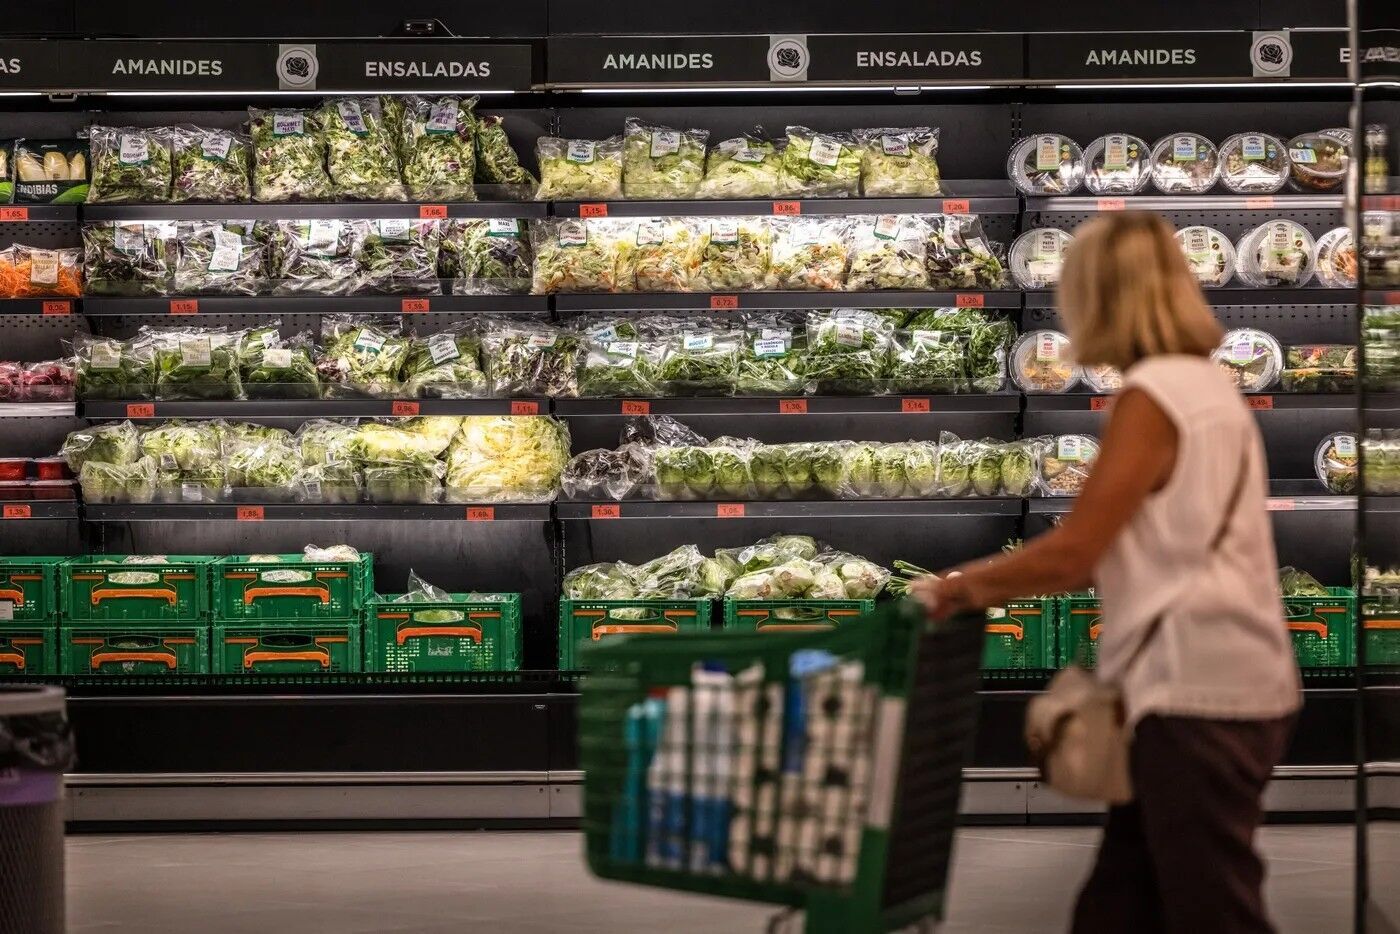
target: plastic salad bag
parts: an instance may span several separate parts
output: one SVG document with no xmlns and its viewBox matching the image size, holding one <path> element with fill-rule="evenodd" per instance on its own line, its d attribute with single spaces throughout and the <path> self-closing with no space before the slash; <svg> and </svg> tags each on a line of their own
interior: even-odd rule
<svg viewBox="0 0 1400 934">
<path fill-rule="evenodd" d="M 567 426 L 553 418 L 545 416 L 467 416 L 448 453 L 446 481 L 448 500 L 479 500 L 539 502 L 552 500 L 558 493 L 562 472 L 569 459 L 570 438 Z"/>
<path fill-rule="evenodd" d="M 162 202 L 171 200 L 172 166 L 171 146 L 172 131 L 167 128 L 110 127 L 94 125 L 89 129 L 89 144 L 92 162 L 92 178 L 87 199 L 89 203 L 125 203 Z"/>
<path fill-rule="evenodd" d="M 848 132 L 820 132 L 799 126 L 788 126 L 787 131 L 787 144 L 781 156 L 781 182 L 784 193 L 809 197 L 854 197 L 860 194 L 862 157 L 854 136 Z"/>
<path fill-rule="evenodd" d="M 917 290 L 928 288 L 927 247 L 929 228 L 922 218 L 912 215 L 857 216 L 851 224 L 851 256 L 846 288 L 851 291 L 880 290 L 884 289 Z"/>
<path fill-rule="evenodd" d="M 808 314 L 806 324 L 808 350 L 803 365 L 803 372 L 810 382 L 813 393 L 872 394 L 881 392 L 888 372 L 893 328 L 880 316 L 863 309 L 835 309 L 828 311 L 813 311 Z"/>
<path fill-rule="evenodd" d="M 279 293 L 311 292 L 328 295 L 344 295 L 353 292 L 359 285 L 358 266 L 355 249 L 355 231 L 352 221 L 330 219 L 305 219 L 301 220 L 278 220 L 273 223 L 271 241 L 271 266 L 274 290 Z"/>
<path fill-rule="evenodd" d="M 1192 226 L 1177 231 L 1175 237 L 1186 257 L 1188 266 L 1199 283 L 1205 287 L 1218 287 L 1226 285 L 1233 277 L 1236 266 L 1236 255 L 1233 243 L 1221 231 L 1205 226 Z"/>
<path fill-rule="evenodd" d="M 240 335 L 220 328 L 169 330 L 142 328 L 142 335 L 150 338 L 154 348 L 156 386 L 155 397 L 162 400 L 236 399 L 243 397 L 237 352 Z"/>
<path fill-rule="evenodd" d="M 360 396 L 381 397 L 392 396 L 399 391 L 399 373 L 408 354 L 409 342 L 401 333 L 399 318 L 376 319 L 363 316 L 327 315 L 322 318 L 322 350 L 317 362 L 317 369 L 329 396 L 351 397 Z"/>
<path fill-rule="evenodd" d="M 1016 335 L 1015 325 L 1008 318 L 992 315 L 980 309 L 970 308 L 936 308 L 922 310 L 913 315 L 905 327 L 910 331 L 929 331 L 956 334 L 964 340 L 969 387 L 972 391 L 988 393 L 1003 390 L 1007 375 L 1007 357 Z"/>
<path fill-rule="evenodd" d="M 59 456 L 63 457 L 71 471 L 77 474 L 87 462 L 98 462 L 118 464 L 129 464 L 135 462 L 140 455 L 139 432 L 130 420 L 79 429 L 67 435 L 59 451 Z"/>
<path fill-rule="evenodd" d="M 1042 453 L 1040 473 L 1042 494 L 1052 496 L 1074 496 L 1081 492 L 1099 452 L 1098 442 L 1092 437 L 1084 435 L 1062 435 L 1047 443 Z"/>
<path fill-rule="evenodd" d="M 156 463 L 150 458 L 142 458 L 131 463 L 121 464 L 94 461 L 86 462 L 76 474 L 85 502 L 121 502 L 146 503 L 154 501 L 156 490 Z"/>
<path fill-rule="evenodd" d="M 894 332 L 887 387 L 892 392 L 954 393 L 967 391 L 966 346 L 962 338 L 950 332 L 923 330 Z"/>
<path fill-rule="evenodd" d="M 0 297 L 77 297 L 83 294 L 82 263 L 82 251 L 75 248 L 47 249 L 17 243 L 0 252 Z"/>
<path fill-rule="evenodd" d="M 667 393 L 680 395 L 725 393 L 732 389 L 737 378 L 742 332 L 734 330 L 728 324 L 688 318 L 683 329 L 671 334 L 668 339 L 658 375 L 659 384 Z"/>
<path fill-rule="evenodd" d="M 601 398 L 625 396 L 646 396 L 660 394 L 661 388 L 658 384 L 661 362 L 666 350 L 666 341 L 655 339 L 641 339 L 635 332 L 629 336 L 607 335 L 600 339 L 586 338 L 580 359 L 578 375 L 578 394 L 587 398 Z"/>
<path fill-rule="evenodd" d="M 970 289 L 1000 289 L 1006 286 L 1007 273 L 1003 260 L 1004 248 L 986 238 L 979 216 L 942 214 L 924 218 L 929 227 L 927 262 L 930 288 L 951 290 Z"/>
<path fill-rule="evenodd" d="M 1039 437 L 1007 442 L 1000 445 L 1000 494 L 1015 497 L 1027 497 L 1035 494 L 1040 481 L 1042 456 L 1054 439 Z"/>
<path fill-rule="evenodd" d="M 744 449 L 686 445 L 655 448 L 651 453 L 655 478 L 655 495 L 661 500 L 703 500 L 722 495 L 722 485 L 726 485 L 742 494 L 750 482 L 747 453 Z"/>
<path fill-rule="evenodd" d="M 486 334 L 482 343 L 482 364 L 494 394 L 500 396 L 530 396 L 569 397 L 577 395 L 577 366 L 579 351 L 579 336 L 548 324 L 531 322 L 511 322 L 494 325 Z"/>
<path fill-rule="evenodd" d="M 248 398 L 313 399 L 321 397 L 321 387 L 312 345 L 309 334 L 301 334 L 284 340 L 276 328 L 251 332 L 240 342 L 238 354 L 244 393 Z"/>
<path fill-rule="evenodd" d="M 619 287 L 644 292 L 688 291 L 699 262 L 701 244 L 700 225 L 692 219 L 675 217 L 639 219 L 633 228 L 635 248 L 629 252 L 630 276 L 623 274 Z"/>
<path fill-rule="evenodd" d="M 441 222 L 441 242 L 439 256 L 439 269 L 444 277 L 451 280 L 454 294 L 515 294 L 530 291 L 532 271 L 532 255 L 529 241 L 522 221 L 516 218 L 488 219 L 450 219 Z"/>
<path fill-rule="evenodd" d="M 502 193 L 513 199 L 527 198 L 538 184 L 534 176 L 520 164 L 518 156 L 511 144 L 505 130 L 503 117 L 494 115 L 482 115 L 476 121 L 476 177 L 478 182 L 494 186 L 502 186 Z"/>
<path fill-rule="evenodd" d="M 696 193 L 696 197 L 718 199 L 752 199 L 774 197 L 781 192 L 781 153 L 775 144 L 756 135 L 746 135 L 721 141 L 711 148 L 706 158 L 704 177 Z"/>
<path fill-rule="evenodd" d="M 260 202 L 327 200 L 334 195 L 334 187 L 326 169 L 326 142 L 319 114 L 309 110 L 265 110 L 249 108 L 250 131 L 253 147 L 253 198 Z"/>
<path fill-rule="evenodd" d="M 481 339 L 474 329 L 464 325 L 457 325 L 429 335 L 412 338 L 402 369 L 404 395 L 413 397 L 463 399 L 485 397 L 489 390 L 489 382 L 479 363 Z"/>
<path fill-rule="evenodd" d="M 771 221 L 773 236 L 768 286 L 773 289 L 803 291 L 808 290 L 827 291 L 843 289 L 850 252 L 847 234 L 849 223 L 845 217 L 818 218 L 776 218 Z"/>
<path fill-rule="evenodd" d="M 87 294 L 135 296 L 168 294 L 171 288 L 176 249 L 175 240 L 178 225 L 170 221 L 144 223 L 132 222 L 98 221 L 85 223 L 82 229 L 84 264 Z"/>
<path fill-rule="evenodd" d="M 1008 155 L 1007 172 L 1011 180 L 1022 193 L 1030 195 L 1070 195 L 1082 185 L 1085 173 L 1085 161 L 1083 152 L 1073 140 L 1058 134 L 1040 134 L 1023 139 L 1014 146 Z"/>
<path fill-rule="evenodd" d="M 735 392 L 741 396 L 800 394 L 806 392 L 808 381 L 803 364 L 807 353 L 805 327 L 780 313 L 751 318 L 746 322 L 735 381 Z"/>
<path fill-rule="evenodd" d="M 405 200 L 407 193 L 402 182 L 392 134 L 384 119 L 379 100 L 374 97 L 344 97 L 324 101 L 319 113 L 326 143 L 328 169 L 335 195 L 340 198 L 360 200 Z"/>
<path fill-rule="evenodd" d="M 772 229 L 767 219 L 756 216 L 714 217 L 701 220 L 701 252 L 692 287 L 695 291 L 714 292 L 761 290 L 766 287 L 771 260 Z"/>
<path fill-rule="evenodd" d="M 251 199 L 251 145 L 246 137 L 228 131 L 190 126 L 174 127 L 172 139 L 173 173 L 171 200 L 178 202 L 244 202 Z"/>
<path fill-rule="evenodd" d="M 453 96 L 430 98 L 411 96 L 404 100 L 399 135 L 403 177 L 409 196 L 415 200 L 476 201 L 474 182 L 476 170 L 473 109 L 476 99 Z"/>
<path fill-rule="evenodd" d="M 709 132 L 697 129 L 679 130 L 647 124 L 636 118 L 628 118 L 625 125 L 622 181 L 624 197 L 639 199 L 680 199 L 693 197 L 704 175 L 706 148 Z"/>
<path fill-rule="evenodd" d="M 862 162 L 861 175 L 863 193 L 868 197 L 935 197 L 941 193 L 941 178 L 936 158 L 939 144 L 939 129 L 926 127 L 857 129 L 854 134 L 860 149 Z"/>
<path fill-rule="evenodd" d="M 535 258 L 532 291 L 536 294 L 619 291 L 622 276 L 630 266 L 629 258 L 634 245 L 631 241 L 632 225 L 612 220 L 551 219 L 534 222 L 531 227 L 531 240 Z"/>
<path fill-rule="evenodd" d="M 73 349 L 75 360 L 75 394 L 78 399 L 93 400 L 116 400 L 153 398 L 155 384 L 154 349 L 147 337 L 125 340 L 80 333 L 74 336 Z"/>
<path fill-rule="evenodd" d="M 352 251 L 357 272 L 356 290 L 383 293 L 441 294 L 441 286 L 437 273 L 440 238 L 439 223 L 435 220 L 407 219 L 358 219 L 350 222 L 352 234 Z"/>
<path fill-rule="evenodd" d="M 256 295 L 267 283 L 266 266 L 268 248 L 263 236 L 252 221 L 183 221 L 178 224 L 174 251 L 173 292 L 182 295 L 215 294 Z"/>
<path fill-rule="evenodd" d="M 615 200 L 623 197 L 623 137 L 615 136 L 602 140 L 564 139 L 544 135 L 536 141 L 536 151 L 540 169 L 540 185 L 536 193 L 536 200 Z"/>
</svg>

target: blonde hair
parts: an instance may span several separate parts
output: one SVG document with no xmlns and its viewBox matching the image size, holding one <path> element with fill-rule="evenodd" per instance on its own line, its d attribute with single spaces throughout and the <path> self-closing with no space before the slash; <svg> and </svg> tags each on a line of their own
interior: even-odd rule
<svg viewBox="0 0 1400 934">
<path fill-rule="evenodd" d="M 1156 214 L 1131 211 L 1102 216 L 1079 227 L 1065 257 L 1057 301 L 1076 361 L 1085 365 L 1110 365 L 1123 370 L 1145 357 L 1162 354 L 1185 354 L 1208 356 L 1219 344 L 1223 331 L 1211 312 L 1169 224 Z"/>
</svg>

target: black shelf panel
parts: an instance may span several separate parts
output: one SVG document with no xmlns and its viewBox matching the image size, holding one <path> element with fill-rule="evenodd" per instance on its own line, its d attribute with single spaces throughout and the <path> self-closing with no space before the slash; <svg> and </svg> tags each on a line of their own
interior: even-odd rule
<svg viewBox="0 0 1400 934">
<path fill-rule="evenodd" d="M 179 417 L 192 418 L 260 418 L 283 417 L 306 418 L 411 416 L 416 415 L 500 415 L 549 413 L 550 400 L 546 398 L 527 399 L 422 399 L 400 400 L 376 399 L 281 399 L 150 401 L 90 401 L 79 403 L 80 417 L 95 419 L 121 418 L 150 419 Z"/>
<path fill-rule="evenodd" d="M 1369 513 L 1376 513 L 1393 514 L 1400 513 L 1400 495 L 1389 494 L 1385 495 L 1368 494 L 1363 497 L 1365 511 Z"/>
<path fill-rule="evenodd" d="M 75 413 L 75 402 L 6 402 L 0 404 L 0 418 L 27 417 L 73 417 Z"/>
<path fill-rule="evenodd" d="M 1013 413 L 1019 411 L 1020 395 L 1012 393 L 968 394 L 946 395 L 824 396 L 758 397 L 712 397 L 609 399 L 559 399 L 554 402 L 554 414 L 570 417 L 656 415 L 716 415 L 723 414 L 768 415 L 930 414 L 976 412 Z"/>
<path fill-rule="evenodd" d="M 580 293 L 555 295 L 554 306 L 561 311 L 616 311 L 638 309 L 697 310 L 805 309 L 969 306 L 995 308 L 1020 308 L 1022 292 L 1010 290 L 957 292 L 937 291 L 875 291 L 853 292 L 813 291 L 770 291 L 723 293 Z"/>
<path fill-rule="evenodd" d="M 1400 392 L 1367 392 L 1365 399 L 1365 410 L 1386 411 L 1400 410 Z"/>
<path fill-rule="evenodd" d="M 1297 480 L 1270 480 L 1267 508 L 1272 512 L 1356 511 L 1358 498 L 1353 495 L 1341 495 L 1330 493 L 1322 482 L 1314 479 Z M 1027 500 L 1029 514 L 1034 515 L 1057 515 L 1069 513 L 1074 507 L 1076 496 L 1034 498 Z"/>
<path fill-rule="evenodd" d="M 732 216 L 755 215 L 800 216 L 839 216 L 861 214 L 929 214 L 933 213 L 982 214 L 1017 214 L 1021 205 L 1010 184 L 987 181 L 976 187 L 987 193 L 974 194 L 971 183 L 948 182 L 949 191 L 968 191 L 966 195 L 929 198 L 868 198 L 697 200 L 634 200 L 595 202 L 554 202 L 551 207 L 555 216 L 572 217 Z"/>
<path fill-rule="evenodd" d="M 0 222 L 9 223 L 53 222 L 76 223 L 79 218 L 79 206 L 69 204 L 63 205 L 41 204 L 2 204 L 0 208 Z"/>
<path fill-rule="evenodd" d="M 90 297 L 82 300 L 81 313 L 91 316 L 187 315 L 220 314 L 305 314 L 488 313 L 548 314 L 550 301 L 544 296 L 520 295 L 368 295 L 334 296 L 299 294 L 294 295 L 156 297 Z"/>
<path fill-rule="evenodd" d="M 1257 411 L 1311 409 L 1329 409 L 1354 411 L 1357 405 L 1357 396 L 1351 393 L 1256 393 L 1245 395 L 1251 408 Z M 1098 411 L 1108 407 L 1113 396 L 1104 394 L 1072 392 L 1059 394 L 1027 394 L 1026 399 L 1026 411 Z"/>
<path fill-rule="evenodd" d="M 78 506 L 76 500 L 0 500 L 0 522 L 7 520 L 19 521 L 48 519 L 69 520 L 78 518 Z"/>
<path fill-rule="evenodd" d="M 232 520 L 241 521 L 398 520 L 499 521 L 547 521 L 552 517 L 549 503 L 513 504 L 468 504 L 446 503 L 411 504 L 365 503 L 348 504 L 290 503 L 267 504 L 219 503 L 113 503 L 109 504 L 83 504 L 83 518 L 93 522 Z"/>
<path fill-rule="evenodd" d="M 125 205 L 117 204 L 86 205 L 81 208 L 82 220 L 134 221 L 149 220 L 245 220 L 350 219 L 413 219 L 513 217 L 538 218 L 546 216 L 548 206 L 545 202 L 523 201 L 477 201 L 422 204 L 415 202 L 345 202 L 311 203 L 306 202 L 205 204 L 186 203 Z"/>
<path fill-rule="evenodd" d="M 1223 192 L 1197 195 L 1171 195 L 1153 194 L 1122 196 L 1026 196 L 1026 213 L 1082 213 L 1088 211 L 1141 210 L 1159 212 L 1188 211 L 1269 211 L 1343 209 L 1344 200 L 1342 195 L 1280 193 L 1254 196 Z"/>
<path fill-rule="evenodd" d="M 1365 305 L 1395 305 L 1400 304 L 1400 290 L 1368 290 L 1362 293 L 1361 303 Z"/>
<path fill-rule="evenodd" d="M 898 518 L 952 516 L 1018 516 L 1021 512 L 1021 499 L 1000 497 L 924 500 L 850 500 L 742 502 L 638 501 L 610 502 L 559 500 L 554 507 L 559 520 L 671 519 L 813 518 Z"/>
<path fill-rule="evenodd" d="M 1309 286 L 1289 289 L 1236 287 L 1204 288 L 1203 293 L 1210 305 L 1218 307 L 1231 306 L 1270 305 L 1356 304 L 1358 295 L 1355 289 Z M 1056 294 L 1054 290 L 1029 290 L 1024 293 L 1026 308 L 1056 308 Z"/>
<path fill-rule="evenodd" d="M 69 297 L 63 298 L 0 298 L 0 315 L 70 315 L 79 312 L 79 300 Z"/>
</svg>

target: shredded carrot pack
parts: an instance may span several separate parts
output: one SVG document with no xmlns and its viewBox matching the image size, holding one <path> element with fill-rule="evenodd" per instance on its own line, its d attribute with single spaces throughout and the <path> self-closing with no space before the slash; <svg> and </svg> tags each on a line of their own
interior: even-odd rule
<svg viewBox="0 0 1400 934">
<path fill-rule="evenodd" d="M 47 250 L 14 243 L 10 248 L 0 251 L 0 296 L 13 298 L 58 296 L 77 297 L 82 293 L 80 251 L 73 249 Z"/>
</svg>

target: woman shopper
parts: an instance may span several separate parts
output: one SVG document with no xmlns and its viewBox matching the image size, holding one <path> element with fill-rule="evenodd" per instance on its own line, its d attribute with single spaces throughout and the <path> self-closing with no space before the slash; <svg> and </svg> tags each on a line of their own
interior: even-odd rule
<svg viewBox="0 0 1400 934">
<path fill-rule="evenodd" d="M 1262 900 L 1263 865 L 1253 846 L 1265 785 L 1283 753 L 1300 700 L 1300 684 L 1277 588 L 1277 564 L 1266 506 L 1267 470 L 1258 428 L 1232 380 L 1208 358 L 1222 334 L 1166 222 L 1153 214 L 1126 212 L 1094 220 L 1078 232 L 1065 260 L 1058 303 L 1078 363 L 1119 367 L 1125 374 L 1091 475 L 1064 523 L 1009 555 L 974 562 L 917 581 L 912 590 L 936 617 L 998 605 L 1012 598 L 1095 587 L 1104 613 L 1097 676 L 1120 689 L 1131 742 L 1127 759 L 1134 800 L 1111 808 L 1095 867 L 1079 898 L 1071 928 L 1077 934 L 1148 932 L 1203 934 L 1273 931 Z"/>
</svg>

